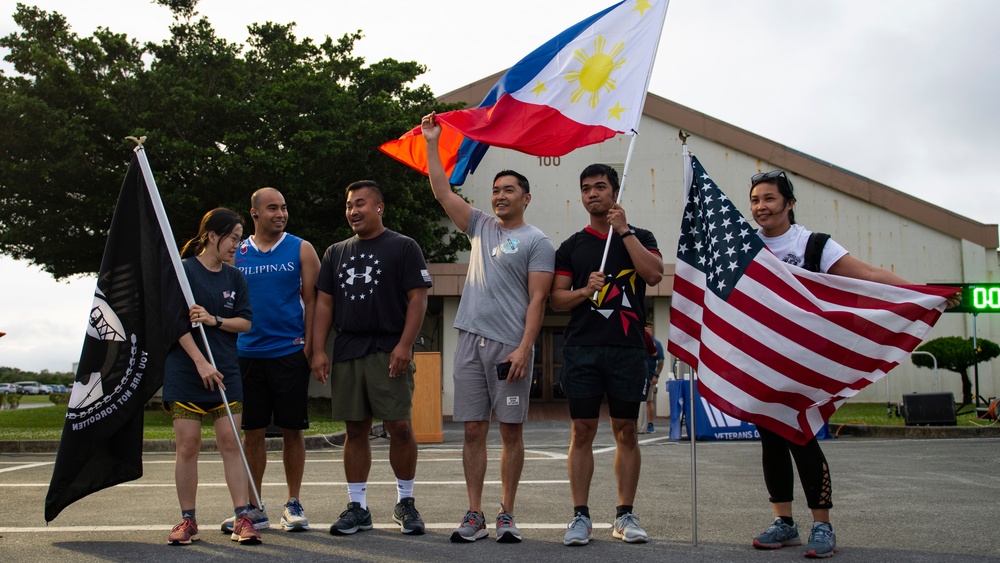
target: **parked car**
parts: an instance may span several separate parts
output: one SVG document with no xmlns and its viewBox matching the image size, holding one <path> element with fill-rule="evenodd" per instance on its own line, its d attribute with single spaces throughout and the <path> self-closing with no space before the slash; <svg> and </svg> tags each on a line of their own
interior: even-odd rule
<svg viewBox="0 0 1000 563">
<path fill-rule="evenodd" d="M 41 385 L 40 385 L 43 394 L 50 394 L 54 391 L 53 390 L 52 386 L 44 384 L 43 384 Z"/>
<path fill-rule="evenodd" d="M 18 393 L 17 388 L 15 384 L 11 383 L 0 383 L 0 394 L 7 395 L 5 394 Z"/>
<path fill-rule="evenodd" d="M 68 388 L 64 385 L 52 385 L 48 386 L 50 387 L 53 393 L 69 393 Z"/>
<path fill-rule="evenodd" d="M 23 381 L 14 383 L 19 393 L 30 395 L 37 395 L 46 394 L 40 383 L 33 381 Z"/>
</svg>

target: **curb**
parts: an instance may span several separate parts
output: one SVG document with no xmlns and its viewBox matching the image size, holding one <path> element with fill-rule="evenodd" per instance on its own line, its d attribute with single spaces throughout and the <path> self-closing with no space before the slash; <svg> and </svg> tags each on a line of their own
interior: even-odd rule
<svg viewBox="0 0 1000 563">
<path fill-rule="evenodd" d="M 982 426 L 882 426 L 859 424 L 844 424 L 836 425 L 831 423 L 830 428 L 836 437 L 847 436 L 866 438 L 913 439 L 943 439 L 966 438 L 1000 438 L 1000 425 Z"/>
</svg>

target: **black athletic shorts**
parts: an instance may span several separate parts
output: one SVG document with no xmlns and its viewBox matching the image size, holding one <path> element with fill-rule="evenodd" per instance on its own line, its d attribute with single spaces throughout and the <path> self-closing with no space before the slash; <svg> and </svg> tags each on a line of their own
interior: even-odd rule
<svg viewBox="0 0 1000 563">
<path fill-rule="evenodd" d="M 253 430 L 265 428 L 273 421 L 280 428 L 294 430 L 303 430 L 308 428 L 308 388 L 311 370 L 303 350 L 282 357 L 274 358 L 248 358 L 240 357 L 239 362 L 243 379 L 244 409 L 242 424 L 243 430 Z"/>
<path fill-rule="evenodd" d="M 620 416 L 633 410 L 638 414 L 638 405 L 646 400 L 647 386 L 646 376 L 647 372 L 645 349 L 611 346 L 565 346 L 563 352 L 564 358 L 561 381 L 564 393 L 569 400 L 572 418 L 595 418 L 587 415 L 593 408 L 595 398 L 598 410 L 602 399 L 606 394 L 609 399 L 609 408 L 614 406 L 613 418 L 629 418 Z"/>
</svg>

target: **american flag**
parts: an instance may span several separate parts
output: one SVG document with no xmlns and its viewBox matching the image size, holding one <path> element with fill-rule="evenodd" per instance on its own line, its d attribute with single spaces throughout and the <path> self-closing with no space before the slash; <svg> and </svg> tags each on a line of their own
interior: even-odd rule
<svg viewBox="0 0 1000 563">
<path fill-rule="evenodd" d="M 770 252 L 733 203 L 711 179 L 694 156 L 685 154 L 686 202 L 678 245 L 671 311 L 668 351 L 697 370 L 700 392 L 712 405 L 732 416 L 773 431 L 798 444 L 808 442 L 845 400 L 885 375 L 917 347 L 939 317 L 954 288 L 931 286 L 893 286 L 826 274 L 817 274 L 782 262 Z"/>
</svg>

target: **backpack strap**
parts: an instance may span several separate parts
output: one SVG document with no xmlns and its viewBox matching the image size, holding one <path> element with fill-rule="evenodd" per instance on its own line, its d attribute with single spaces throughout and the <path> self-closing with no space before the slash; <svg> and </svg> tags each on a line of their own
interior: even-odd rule
<svg viewBox="0 0 1000 563">
<path fill-rule="evenodd" d="M 832 236 L 826 233 L 812 232 L 809 237 L 805 252 L 803 268 L 813 272 L 820 272 L 820 265 L 822 253 L 826 243 Z"/>
</svg>

